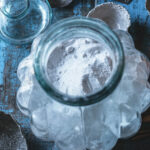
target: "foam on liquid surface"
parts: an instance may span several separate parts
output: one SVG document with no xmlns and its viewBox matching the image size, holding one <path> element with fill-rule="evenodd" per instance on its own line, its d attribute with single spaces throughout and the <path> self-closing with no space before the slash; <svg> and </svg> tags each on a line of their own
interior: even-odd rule
<svg viewBox="0 0 150 150">
<path fill-rule="evenodd" d="M 90 94 L 97 91 L 98 90 L 102 89 L 105 84 L 109 79 L 111 76 L 113 69 L 114 63 L 113 55 L 109 46 L 103 42 L 98 42 L 92 39 L 88 38 L 75 38 L 67 41 L 65 41 L 56 46 L 51 53 L 49 59 L 47 66 L 48 68 L 48 74 L 50 83 L 58 90 L 63 93 L 66 94 L 74 96 L 81 96 L 85 95 Z"/>
</svg>

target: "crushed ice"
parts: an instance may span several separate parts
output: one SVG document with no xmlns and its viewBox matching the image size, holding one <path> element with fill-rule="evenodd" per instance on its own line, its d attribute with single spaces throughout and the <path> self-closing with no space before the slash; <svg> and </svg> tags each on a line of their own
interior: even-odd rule
<svg viewBox="0 0 150 150">
<path fill-rule="evenodd" d="M 33 68 L 33 60 L 31 55 L 24 59 L 19 66 L 18 71 L 18 76 L 21 82 L 21 86 L 17 94 L 17 103 L 20 109 L 24 114 L 31 115 L 32 120 L 31 127 L 35 135 L 42 139 L 46 140 L 55 141 L 59 150 L 81 150 L 85 149 L 96 150 L 106 150 L 111 149 L 116 143 L 119 138 L 125 138 L 133 135 L 139 130 L 141 123 L 141 113 L 145 111 L 150 105 L 150 86 L 148 80 L 150 69 L 150 62 L 144 55 L 135 49 L 132 38 L 130 36 L 127 32 L 120 31 L 116 31 L 123 45 L 125 56 L 125 67 L 123 76 L 118 86 L 113 93 L 100 103 L 99 103 L 82 108 L 82 113 L 80 107 L 73 107 L 61 104 L 51 99 L 42 89 L 35 78 Z M 81 73 L 80 69 L 85 68 L 84 72 L 81 77 L 85 79 L 78 81 L 76 78 L 74 83 L 71 78 L 72 83 L 67 83 L 61 91 L 65 93 L 68 87 L 68 93 L 73 94 L 72 82 L 76 86 L 80 88 L 81 83 L 86 85 L 89 81 L 88 74 L 86 77 L 86 66 L 80 66 L 76 70 Z M 56 73 L 63 72 L 64 76 L 63 77 L 59 76 L 59 81 L 56 76 L 53 80 L 55 86 L 55 81 L 61 87 L 63 82 L 67 77 L 72 78 L 70 72 L 75 69 L 74 66 L 65 72 L 65 68 L 69 67 L 64 63 L 64 68 L 58 68 L 50 73 Z M 67 52 L 68 56 L 64 50 L 64 57 L 69 61 L 67 57 L 73 57 L 69 65 L 73 65 L 79 58 L 75 58 L 75 54 L 78 53 L 73 47 L 68 47 Z M 88 93 L 91 89 L 88 87 L 86 90 L 85 85 L 84 90 L 75 91 L 77 95 L 83 94 L 82 92 Z M 82 57 L 85 52 L 84 50 L 79 56 Z M 84 56 L 89 58 L 90 52 Z M 62 63 L 61 57 L 57 63 Z M 105 57 L 109 56 L 109 54 L 105 52 Z M 80 65 L 85 58 L 81 59 Z M 101 54 L 97 54 L 97 56 L 101 56 Z M 93 58 L 93 62 L 97 58 Z M 87 60 L 87 64 L 91 59 Z M 111 67 L 108 71 L 112 71 Z M 114 64 L 112 62 L 112 69 Z M 80 73 L 77 77 L 82 75 Z M 70 92 L 70 87 L 72 88 Z"/>
</svg>

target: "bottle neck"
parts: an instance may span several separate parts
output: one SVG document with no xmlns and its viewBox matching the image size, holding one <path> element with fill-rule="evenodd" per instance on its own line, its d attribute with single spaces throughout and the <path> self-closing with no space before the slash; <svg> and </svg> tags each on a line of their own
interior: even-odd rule
<svg viewBox="0 0 150 150">
<path fill-rule="evenodd" d="M 9 18 L 17 18 L 25 14 L 25 13 L 29 7 L 29 0 L 1 0 L 0 3 L 0 8 L 2 13 Z"/>
</svg>

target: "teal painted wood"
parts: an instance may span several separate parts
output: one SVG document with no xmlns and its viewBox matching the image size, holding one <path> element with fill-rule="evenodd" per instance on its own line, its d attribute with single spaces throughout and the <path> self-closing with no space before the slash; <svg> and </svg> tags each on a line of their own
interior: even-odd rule
<svg viewBox="0 0 150 150">
<path fill-rule="evenodd" d="M 21 114 L 16 106 L 16 92 L 20 84 L 17 78 L 16 72 L 19 62 L 30 53 L 31 44 L 21 45 L 11 45 L 6 41 L 0 40 L 0 111 L 4 111 L 6 113 L 12 114 L 17 121 L 22 127 L 23 132 L 28 141 L 29 150 L 51 150 L 51 143 L 42 141 L 34 137 L 31 132 L 29 126 L 30 120 L 26 117 Z M 105 2 L 115 2 L 120 4 L 127 8 L 127 9 L 131 15 L 132 24 L 130 28 L 130 32 L 133 37 L 135 42 L 136 48 L 144 52 L 150 59 L 150 17 L 145 7 L 145 0 L 133 0 L 129 5 L 123 4 L 114 0 L 98 0 L 98 4 Z M 94 7 L 94 0 L 74 0 L 74 2 L 69 6 L 65 8 L 53 8 L 53 23 L 61 19 L 72 16 L 86 16 L 89 10 Z M 149 150 L 150 148 L 149 139 L 150 141 L 150 135 L 145 139 L 140 140 L 140 142 L 134 141 L 134 142 L 130 139 L 125 141 L 121 141 L 115 148 L 117 150 Z M 142 128 L 150 131 L 150 123 L 148 122 L 143 124 Z M 147 114 L 150 114 L 148 111 Z"/>
</svg>

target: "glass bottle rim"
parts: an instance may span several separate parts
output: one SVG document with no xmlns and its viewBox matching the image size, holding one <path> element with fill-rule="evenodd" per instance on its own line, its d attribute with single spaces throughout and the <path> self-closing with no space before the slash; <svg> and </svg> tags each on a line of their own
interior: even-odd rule
<svg viewBox="0 0 150 150">
<path fill-rule="evenodd" d="M 13 15 L 8 14 L 8 12 L 6 12 L 6 10 L 2 8 L 0 8 L 0 10 L 4 15 L 10 19 L 19 19 L 25 16 L 28 11 L 30 7 L 30 0 L 27 0 L 27 7 L 24 9 L 22 13 L 12 16 Z M 45 0 L 45 1 L 47 4 L 50 11 L 50 20 L 52 18 L 51 14 L 52 14 L 51 6 L 50 5 L 48 1 L 49 0 Z"/>
<path fill-rule="evenodd" d="M 27 0 L 27 4 L 25 9 L 23 10 L 22 11 L 22 12 L 16 15 L 10 15 L 5 9 L 1 8 L 0 9 L 3 14 L 7 17 L 11 19 L 16 19 L 20 18 L 24 16 L 28 10 L 30 6 L 30 4 L 29 0 Z"/>
<path fill-rule="evenodd" d="M 37 37 L 46 29 L 48 25 L 52 23 L 52 17 L 53 19 L 52 11 L 51 7 L 48 1 L 49 0 L 37 0 L 37 2 L 34 1 L 36 0 L 28 0 L 28 7 L 21 13 L 15 16 L 12 16 L 3 11 L 1 7 L 0 10 L 0 14 L 2 14 L 2 19 L 1 17 L 2 23 L 0 27 L 0 36 L 3 40 L 7 40 L 9 43 L 16 44 L 25 44 L 30 43 Z M 40 18 L 42 19 L 40 24 L 37 24 L 39 26 L 33 34 L 27 31 L 26 29 L 26 32 L 28 32 L 28 34 L 24 36 L 24 35 L 25 34 L 20 34 L 20 36 L 19 37 L 15 37 L 15 35 L 11 36 L 11 32 L 9 35 L 9 31 L 11 30 L 5 30 L 7 31 L 6 33 L 4 29 L 8 28 L 12 29 L 11 28 L 10 24 L 16 24 L 14 23 L 18 22 L 23 24 L 21 26 L 25 25 L 22 23 L 24 19 L 24 17 L 26 22 L 27 18 L 31 19 L 27 16 L 31 16 L 30 13 L 32 13 L 32 9 L 35 7 L 35 3 L 38 7 L 39 6 L 40 9 L 37 10 L 41 13 L 42 17 Z M 43 12 L 42 12 L 41 8 L 45 8 Z M 14 28 L 17 26 L 11 26 Z M 42 7 L 40 6 L 42 3 Z M 35 13 L 34 13 L 35 15 L 37 14 Z M 42 13 L 44 12 L 45 14 Z M 25 30 L 24 27 L 23 29 Z M 9 23 L 10 21 L 11 23 Z M 34 25 L 34 23 L 32 24 Z M 35 24 L 36 26 L 36 22 Z M 41 3 L 38 3 L 39 2 Z"/>
<path fill-rule="evenodd" d="M 69 17 L 71 18 L 64 19 L 58 22 L 47 28 L 48 29 L 39 36 L 39 37 L 34 40 L 32 47 L 32 51 L 35 51 L 33 63 L 34 70 L 35 76 L 37 80 L 46 93 L 52 98 L 57 101 L 64 104 L 74 106 L 84 106 L 94 104 L 103 100 L 114 91 L 114 90 L 118 84 L 122 76 L 124 67 L 124 54 L 122 45 L 117 35 L 109 28 L 107 24 L 106 24 L 102 21 L 98 19 L 93 18 L 81 17 Z M 45 72 L 44 68 L 45 68 L 44 58 L 46 53 L 46 49 L 44 49 L 44 46 L 46 42 L 50 42 L 50 44 L 52 43 L 51 39 L 56 40 L 55 38 L 61 36 L 61 30 L 62 32 L 67 29 L 69 33 L 69 29 L 73 28 L 74 27 L 78 32 L 78 28 L 82 27 L 87 29 L 89 28 L 95 32 L 97 36 L 102 36 L 102 31 L 106 38 L 106 39 L 110 39 L 113 45 L 115 45 L 116 52 L 118 57 L 116 69 L 113 74 L 111 78 L 106 84 L 103 88 L 91 94 L 82 96 L 73 96 L 62 93 L 55 88 L 52 84 L 48 83 L 48 80 L 46 79 Z"/>
</svg>

